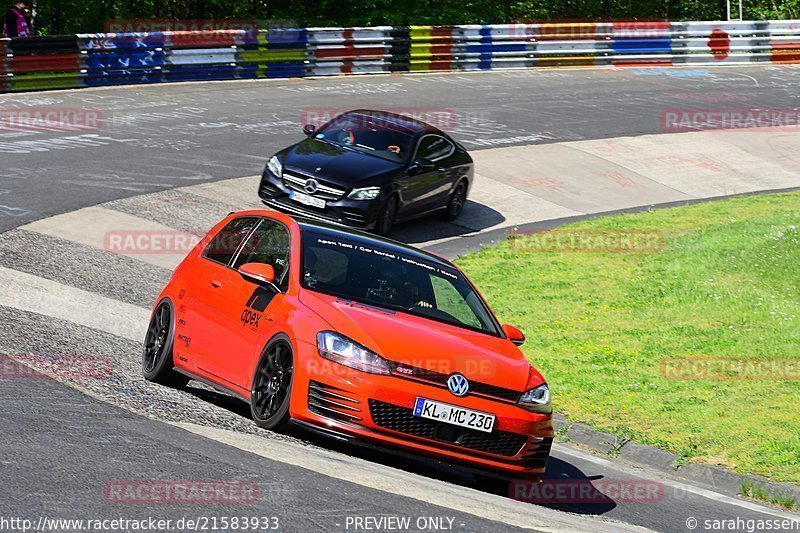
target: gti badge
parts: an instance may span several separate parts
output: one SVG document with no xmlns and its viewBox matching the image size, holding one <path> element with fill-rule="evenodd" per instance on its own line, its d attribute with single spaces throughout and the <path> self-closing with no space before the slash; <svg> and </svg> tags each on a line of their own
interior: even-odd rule
<svg viewBox="0 0 800 533">
<path fill-rule="evenodd" d="M 309 179 L 305 182 L 304 189 L 307 193 L 312 194 L 316 192 L 319 186 L 319 185 L 318 181 L 312 178 L 313 179 Z"/>
<path fill-rule="evenodd" d="M 469 391 L 469 383 L 466 377 L 459 373 L 453 373 L 447 380 L 447 385 L 450 392 L 456 396 L 461 397 L 466 395 Z"/>
</svg>

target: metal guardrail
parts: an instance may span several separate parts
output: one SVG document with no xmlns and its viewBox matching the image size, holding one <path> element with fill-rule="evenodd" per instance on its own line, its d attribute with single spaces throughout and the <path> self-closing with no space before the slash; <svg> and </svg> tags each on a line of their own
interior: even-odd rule
<svg viewBox="0 0 800 533">
<path fill-rule="evenodd" d="M 739 21 L 735 22 L 633 22 L 386 27 L 352 28 L 295 28 L 264 30 L 224 30 L 205 32 L 163 32 L 115 34 L 83 34 L 64 36 L 0 39 L 0 92 L 180 81 L 244 79 L 429 71 L 455 71 L 564 66 L 629 66 L 702 65 L 725 63 L 800 63 L 800 21 Z"/>
</svg>

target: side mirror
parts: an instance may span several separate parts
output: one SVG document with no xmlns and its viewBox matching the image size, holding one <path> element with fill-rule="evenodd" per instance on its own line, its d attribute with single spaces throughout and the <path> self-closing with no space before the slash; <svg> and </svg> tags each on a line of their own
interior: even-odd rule
<svg viewBox="0 0 800 533">
<path fill-rule="evenodd" d="M 411 169 L 418 171 L 427 171 L 434 170 L 435 166 L 434 162 L 427 158 L 419 158 L 412 164 Z"/>
<path fill-rule="evenodd" d="M 276 292 L 281 292 L 274 282 L 275 276 L 274 268 L 269 264 L 251 262 L 242 265 L 238 268 L 238 272 L 247 280 L 270 288 Z"/>
<path fill-rule="evenodd" d="M 312 124 L 307 124 L 303 126 L 303 131 L 306 135 L 310 137 L 311 136 L 316 132 L 316 126 Z"/>
<path fill-rule="evenodd" d="M 521 346 L 525 341 L 525 337 L 523 333 L 517 328 L 508 324 L 504 324 L 502 327 L 503 331 L 507 337 L 511 342 L 517 346 Z"/>
</svg>

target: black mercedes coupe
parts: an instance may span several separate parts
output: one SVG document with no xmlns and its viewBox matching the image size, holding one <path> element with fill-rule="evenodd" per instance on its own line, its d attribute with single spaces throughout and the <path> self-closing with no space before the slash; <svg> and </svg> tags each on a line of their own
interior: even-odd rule
<svg viewBox="0 0 800 533">
<path fill-rule="evenodd" d="M 472 159 L 463 146 L 442 131 L 428 124 L 402 115 L 380 111 L 355 110 L 341 114 L 318 128 L 307 124 L 303 129 L 306 139 L 277 153 L 268 161 L 260 183 L 259 196 L 266 205 L 284 212 L 338 223 L 387 235 L 395 223 L 436 212 L 453 221 L 461 214 L 472 184 L 474 172 Z"/>
</svg>

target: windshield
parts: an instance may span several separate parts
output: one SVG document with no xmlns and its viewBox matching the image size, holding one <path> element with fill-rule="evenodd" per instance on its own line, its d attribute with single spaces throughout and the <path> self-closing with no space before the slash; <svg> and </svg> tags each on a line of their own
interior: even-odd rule
<svg viewBox="0 0 800 533">
<path fill-rule="evenodd" d="M 308 230 L 303 232 L 302 269 L 303 275 L 302 286 L 310 290 L 391 310 L 399 311 L 499 337 L 497 322 L 481 298 L 459 270 L 412 256 L 406 256 L 393 249 L 376 246 L 373 241 L 345 240 L 340 235 Z"/>
<path fill-rule="evenodd" d="M 396 162 L 404 162 L 410 155 L 413 145 L 415 130 L 403 125 L 402 121 L 392 120 L 382 117 L 353 113 L 349 113 L 337 117 L 320 128 L 314 138 L 321 141 L 327 142 Z"/>
</svg>

